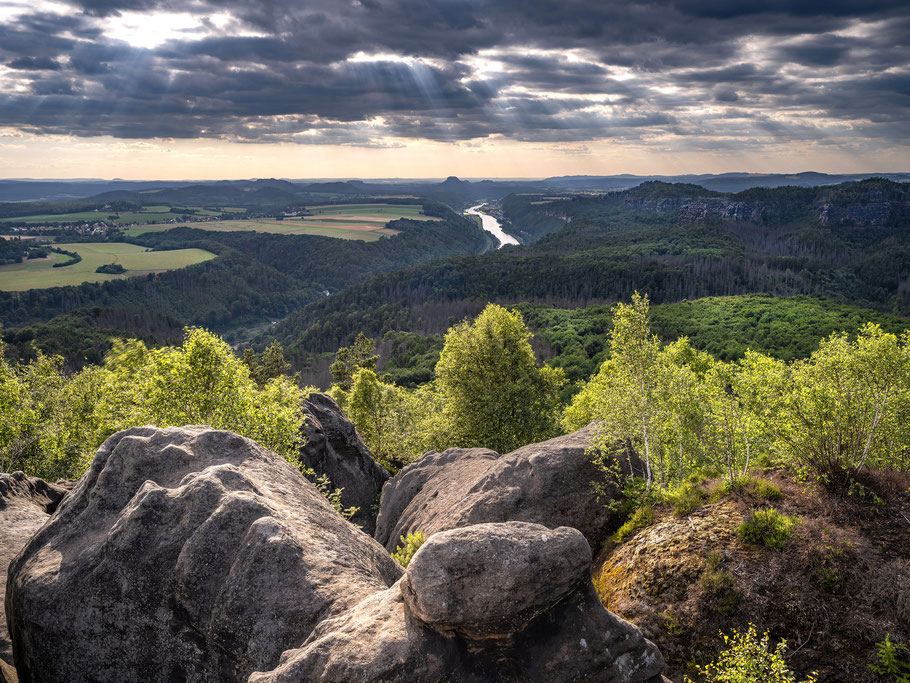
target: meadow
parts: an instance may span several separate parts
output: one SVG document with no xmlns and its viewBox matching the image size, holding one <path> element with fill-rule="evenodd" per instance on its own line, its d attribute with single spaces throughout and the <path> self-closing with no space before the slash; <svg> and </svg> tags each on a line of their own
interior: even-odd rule
<svg viewBox="0 0 910 683">
<path fill-rule="evenodd" d="M 434 217 L 423 215 L 421 205 L 374 204 L 361 204 L 329 205 L 308 207 L 311 216 L 240 220 L 231 220 L 207 222 L 203 225 L 193 224 L 189 226 L 214 231 L 243 231 L 248 230 L 278 234 L 309 234 L 364 241 L 374 241 L 386 236 L 397 234 L 396 230 L 385 227 L 389 221 L 401 218 L 416 220 L 440 220 Z M 130 236 L 170 229 L 175 225 L 164 225 L 135 227 L 124 232 Z"/>
<path fill-rule="evenodd" d="M 64 267 L 54 267 L 54 263 L 67 261 L 70 257 L 55 252 L 45 259 L 28 260 L 20 264 L 0 266 L 0 291 L 21 291 L 112 280 L 181 268 L 215 258 L 214 254 L 201 249 L 184 249 L 168 251 L 146 251 L 145 247 L 124 243 L 66 243 L 53 245 L 64 250 L 77 253 L 83 258 L 80 262 Z M 126 273 L 120 275 L 102 274 L 94 272 L 100 265 L 118 263 L 126 269 Z"/>
</svg>

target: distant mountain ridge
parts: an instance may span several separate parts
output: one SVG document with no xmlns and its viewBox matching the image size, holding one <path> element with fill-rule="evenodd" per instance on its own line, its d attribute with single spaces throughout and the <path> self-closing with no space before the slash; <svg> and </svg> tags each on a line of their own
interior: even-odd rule
<svg viewBox="0 0 910 683">
<path fill-rule="evenodd" d="M 599 176 L 581 175 L 558 176 L 537 180 L 491 180 L 469 181 L 452 176 L 441 182 L 411 180 L 375 182 L 354 179 L 311 182 L 274 179 L 223 180 L 219 181 L 29 180 L 0 180 L 0 202 L 63 201 L 76 199 L 101 198 L 188 203 L 186 198 L 191 188 L 206 201 L 229 201 L 242 197 L 250 198 L 249 192 L 268 189 L 274 191 L 273 201 L 291 203 L 312 199 L 312 195 L 366 196 L 373 195 L 415 194 L 445 201 L 469 201 L 473 199 L 498 199 L 515 192 L 553 191 L 608 191 L 631 188 L 649 181 L 695 184 L 709 190 L 735 192 L 755 187 L 779 187 L 783 186 L 812 187 L 880 177 L 899 182 L 910 182 L 910 173 L 880 173 L 830 174 L 808 171 L 794 174 L 763 174 L 741 173 L 668 175 L 641 175 L 623 174 Z M 184 190 L 178 195 L 171 195 L 172 190 Z"/>
</svg>

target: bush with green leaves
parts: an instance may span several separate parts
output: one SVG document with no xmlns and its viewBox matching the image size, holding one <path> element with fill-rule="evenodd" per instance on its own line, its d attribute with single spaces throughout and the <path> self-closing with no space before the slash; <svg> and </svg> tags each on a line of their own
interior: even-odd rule
<svg viewBox="0 0 910 683">
<path fill-rule="evenodd" d="M 400 537 L 400 543 L 397 547 L 396 552 L 391 555 L 393 559 L 406 568 L 417 551 L 424 543 L 426 540 L 422 531 L 417 531 Z"/>
<path fill-rule="evenodd" d="M 751 623 L 745 632 L 741 632 L 734 629 L 731 635 L 720 633 L 726 647 L 712 663 L 697 667 L 701 680 L 707 683 L 814 683 L 818 680 L 814 674 L 801 679 L 789 669 L 785 661 L 786 647 L 786 640 L 782 640 L 772 649 L 770 645 L 770 637 L 767 631 L 760 637 Z M 695 683 L 687 675 L 685 683 Z"/>
<path fill-rule="evenodd" d="M 267 381 L 261 388 L 251 376 L 248 366 L 234 354 L 229 345 L 214 334 L 198 328 L 187 328 L 182 346 L 149 350 L 139 341 L 116 342 L 106 357 L 104 368 L 109 373 L 109 388 L 104 397 L 100 409 L 111 433 L 132 425 L 151 424 L 161 427 L 176 425 L 197 424 L 233 431 L 252 439 L 295 462 L 302 437 L 300 430 L 304 419 L 301 400 L 310 390 L 302 390 L 288 377 L 281 375 Z"/>
<path fill-rule="evenodd" d="M 440 440 L 438 424 L 441 410 L 438 395 L 429 387 L 421 387 L 411 390 L 381 380 L 372 369 L 362 368 L 353 374 L 351 390 L 345 394 L 339 385 L 332 386 L 331 394 L 339 399 L 348 417 L 352 420 L 372 455 L 390 470 L 394 472 L 436 447 L 445 447 L 445 443 Z"/>
<path fill-rule="evenodd" d="M 906 419 L 910 410 L 910 332 L 900 336 L 883 332 L 879 326 L 869 323 L 860 329 L 854 340 L 845 333 L 835 334 L 824 340 L 810 358 L 789 364 L 748 353 L 745 361 L 756 368 L 764 381 L 764 395 L 760 405 L 761 418 L 790 465 L 828 485 L 844 487 L 865 465 L 886 468 L 905 465 L 905 454 L 910 448 L 910 428 Z"/>
<path fill-rule="evenodd" d="M 638 508 L 614 534 L 612 540 L 616 543 L 622 543 L 633 535 L 639 529 L 644 528 L 653 524 L 655 520 L 654 510 L 651 504 L 645 504 Z"/>
<path fill-rule="evenodd" d="M 761 545 L 778 550 L 783 550 L 799 520 L 798 518 L 781 513 L 775 508 L 755 509 L 738 528 L 738 534 L 743 541 L 756 545 Z"/>
<path fill-rule="evenodd" d="M 490 303 L 473 323 L 466 321 L 449 328 L 435 373 L 435 382 L 442 404 L 442 421 L 451 445 L 466 447 L 486 447 L 504 453 L 530 443 L 558 435 L 559 391 L 564 382 L 563 371 L 548 366 L 538 367 L 529 341 L 531 336 L 520 313 Z"/>
<path fill-rule="evenodd" d="M 876 655 L 878 660 L 876 664 L 870 665 L 870 669 L 879 675 L 892 677 L 895 683 L 910 683 L 910 648 L 905 644 L 892 642 L 888 633 L 884 641 L 877 643 L 877 650 Z"/>
<path fill-rule="evenodd" d="M 639 456 L 645 486 L 666 490 L 682 483 L 689 473 L 708 467 L 720 469 L 732 488 L 757 463 L 775 464 L 847 493 L 864 467 L 910 471 L 910 331 L 900 335 L 885 332 L 869 322 L 854 335 L 839 332 L 823 340 L 811 357 L 788 363 L 750 350 L 738 361 L 726 364 L 690 347 L 686 338 L 664 345 L 650 330 L 648 297 L 635 293 L 630 304 L 616 304 L 608 337 L 610 353 L 595 376 L 583 385 L 563 414 L 563 427 L 568 430 L 597 422 L 593 460 L 615 477 L 630 476 L 634 461 L 630 456 L 621 476 L 613 458 L 619 444 Z M 751 493 L 772 501 L 779 493 L 772 484 L 759 483 Z"/>
<path fill-rule="evenodd" d="M 249 369 L 218 336 L 201 329 L 187 328 L 182 346 L 150 349 L 138 340 L 116 340 L 101 367 L 89 366 L 74 375 L 65 375 L 60 358 L 40 355 L 32 363 L 12 365 L 0 360 L 0 449 L 4 454 L 4 469 L 22 469 L 28 473 L 47 478 L 80 477 L 103 440 L 115 432 L 137 425 L 176 426 L 196 423 L 233 431 L 257 441 L 296 463 L 303 420 L 301 401 L 306 391 L 284 376 L 274 377 L 260 387 L 250 376 Z"/>
</svg>

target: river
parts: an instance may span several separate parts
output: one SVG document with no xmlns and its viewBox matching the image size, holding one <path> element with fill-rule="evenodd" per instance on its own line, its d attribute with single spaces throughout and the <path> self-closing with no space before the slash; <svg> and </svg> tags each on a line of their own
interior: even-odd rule
<svg viewBox="0 0 910 683">
<path fill-rule="evenodd" d="M 502 230 L 500 222 L 494 217 L 478 210 L 486 204 L 482 203 L 467 209 L 465 213 L 480 216 L 483 229 L 496 237 L 499 242 L 499 248 L 507 244 L 518 245 L 519 241 Z"/>
</svg>

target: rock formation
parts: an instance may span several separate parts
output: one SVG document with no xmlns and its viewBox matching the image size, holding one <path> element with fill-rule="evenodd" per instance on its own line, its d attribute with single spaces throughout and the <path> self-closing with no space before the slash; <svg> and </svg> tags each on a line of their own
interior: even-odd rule
<svg viewBox="0 0 910 683">
<path fill-rule="evenodd" d="M 328 476 L 334 488 L 342 488 L 341 501 L 345 507 L 358 507 L 358 512 L 350 519 L 370 535 L 374 534 L 376 517 L 375 507 L 384 483 L 390 476 L 387 470 L 375 461 L 350 420 L 346 418 L 337 403 L 329 395 L 314 392 L 302 404 L 307 419 L 303 429 L 306 442 L 299 452 L 302 464 L 313 469 L 318 474 L 324 474 Z"/>
<path fill-rule="evenodd" d="M 449 449 L 442 453 L 430 453 L 402 470 L 384 486 L 375 538 L 393 552 L 403 535 L 421 530 L 427 536 L 440 531 L 486 522 L 525 521 L 538 523 L 551 528 L 567 526 L 580 530 L 592 547 L 599 547 L 619 520 L 593 493 L 592 482 L 602 484 L 606 495 L 617 498 L 621 495 L 614 483 L 592 464 L 588 450 L 591 444 L 592 426 L 573 433 L 524 447 L 503 456 L 486 449 Z"/>
<path fill-rule="evenodd" d="M 30 538 L 47 520 L 65 493 L 66 488 L 32 477 L 27 477 L 22 471 L 9 474 L 0 474 L 0 604 L 2 604 L 6 586 L 8 566 Z M 12 666 L 13 660 L 11 643 L 9 639 L 4 611 L 0 609 L 0 681 L 13 680 Z"/>
<path fill-rule="evenodd" d="M 92 465 L 54 515 L 10 566 L 6 611 L 21 679 L 43 681 L 244 680 L 252 670 L 273 668 L 283 650 L 300 645 L 320 621 L 342 613 L 365 598 L 395 583 L 402 570 L 379 545 L 339 516 L 311 484 L 281 457 L 236 434 L 199 427 L 158 429 L 144 426 L 110 436 L 96 455 Z"/>
<path fill-rule="evenodd" d="M 379 544 L 342 518 L 300 473 L 277 455 L 235 434 L 203 427 L 167 428 L 140 427 L 121 432 L 106 440 L 86 474 L 10 566 L 7 616 L 22 681 L 324 681 L 376 683 L 401 681 L 576 681 L 660 682 L 664 659 L 638 629 L 603 609 L 591 583 L 591 549 L 580 531 L 553 523 L 559 514 L 545 507 L 548 526 L 522 521 L 478 524 L 436 533 L 419 549 L 405 573 Z M 452 462 L 502 464 L 486 481 L 527 487 L 532 500 L 542 500 L 537 478 L 557 476 L 550 468 L 572 465 L 572 453 L 583 448 L 583 432 L 501 456 L 467 450 L 469 458 Z M 563 496 L 564 517 L 578 512 L 573 496 Z M 510 493 L 494 497 L 514 502 L 503 509 L 523 513 Z M 525 471 L 522 479 L 502 474 L 509 469 Z"/>
<path fill-rule="evenodd" d="M 323 622 L 300 649 L 285 654 L 276 670 L 252 675 L 249 683 L 288 683 L 301 681 L 420 682 L 572 681 L 659 682 L 664 664 L 659 651 L 633 626 L 602 609 L 590 580 L 591 551 L 580 532 L 567 528 L 551 529 L 535 524 L 513 522 L 496 524 L 482 524 L 434 534 L 414 556 L 403 579 L 389 589 L 368 598 L 342 616 Z"/>
</svg>

